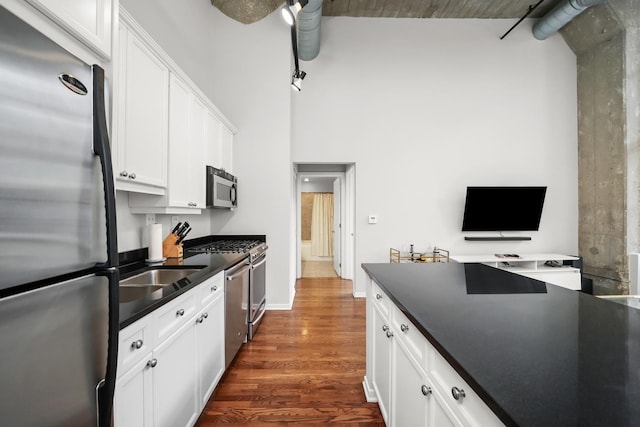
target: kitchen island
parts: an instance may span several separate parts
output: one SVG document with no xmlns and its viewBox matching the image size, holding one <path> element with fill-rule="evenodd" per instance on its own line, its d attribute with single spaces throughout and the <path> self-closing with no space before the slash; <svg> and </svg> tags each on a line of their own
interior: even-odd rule
<svg viewBox="0 0 640 427">
<path fill-rule="evenodd" d="M 480 264 L 436 264 L 362 264 L 369 278 L 367 286 L 367 369 L 364 385 L 369 400 L 378 400 L 388 425 L 402 425 L 403 416 L 417 404 L 408 405 L 417 394 L 426 404 L 411 417 L 422 419 L 420 425 L 604 426 L 640 426 L 640 310 Z M 408 383 L 417 377 L 416 388 Z M 412 375 L 405 375 L 408 365 Z"/>
</svg>

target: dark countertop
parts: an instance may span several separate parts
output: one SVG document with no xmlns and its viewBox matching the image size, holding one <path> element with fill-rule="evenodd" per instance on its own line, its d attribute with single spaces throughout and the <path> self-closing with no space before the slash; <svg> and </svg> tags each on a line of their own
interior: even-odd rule
<svg viewBox="0 0 640 427">
<path fill-rule="evenodd" d="M 175 283 L 153 293 L 153 297 L 138 299 L 128 302 L 120 303 L 120 330 L 127 326 L 201 283 L 205 280 L 245 259 L 247 255 L 242 253 L 236 254 L 200 254 L 189 256 L 181 260 L 169 259 L 163 263 L 156 263 L 150 266 L 144 262 L 132 263 L 120 268 L 121 280 L 150 269 L 159 267 L 169 269 L 191 267 L 200 269 Z"/>
<path fill-rule="evenodd" d="M 408 264 L 362 264 L 363 268 L 478 394 L 506 425 L 524 426 L 640 426 L 640 310 L 480 264 L 437 263 L 433 264 Z"/>
</svg>

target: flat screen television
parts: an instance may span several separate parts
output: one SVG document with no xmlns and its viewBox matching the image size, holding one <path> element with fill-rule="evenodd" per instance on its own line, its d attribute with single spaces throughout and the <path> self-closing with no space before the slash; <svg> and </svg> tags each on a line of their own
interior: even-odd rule
<svg viewBox="0 0 640 427">
<path fill-rule="evenodd" d="M 465 206 L 462 227 L 462 231 L 538 231 L 547 187 L 524 187 L 520 186 L 504 187 L 497 187 L 467 187 Z"/>
</svg>

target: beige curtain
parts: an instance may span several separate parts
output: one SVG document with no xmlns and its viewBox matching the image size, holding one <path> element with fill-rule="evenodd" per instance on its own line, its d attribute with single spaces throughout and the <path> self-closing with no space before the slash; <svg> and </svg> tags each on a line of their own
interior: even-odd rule
<svg viewBox="0 0 640 427">
<path fill-rule="evenodd" d="M 333 193 L 314 193 L 311 224 L 311 254 L 314 256 L 333 256 Z"/>
</svg>

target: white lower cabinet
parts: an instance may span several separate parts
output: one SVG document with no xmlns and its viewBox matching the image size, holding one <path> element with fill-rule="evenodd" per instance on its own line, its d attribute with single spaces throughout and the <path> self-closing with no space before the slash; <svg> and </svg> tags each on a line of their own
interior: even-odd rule
<svg viewBox="0 0 640 427">
<path fill-rule="evenodd" d="M 220 379 L 224 370 L 224 287 L 218 285 L 223 284 L 224 272 L 222 272 L 120 331 L 119 347 L 123 356 L 119 358 L 119 362 L 114 401 L 114 427 L 188 427 L 193 426 Z M 201 296 L 215 295 L 212 301 Z"/>
<path fill-rule="evenodd" d="M 394 427 L 487 427 L 504 425 L 489 408 L 462 379 L 438 352 L 377 285 L 371 281 L 367 290 L 371 326 L 368 327 L 371 355 L 371 371 L 366 374 L 371 376 L 373 389 L 386 425 Z"/>
</svg>

